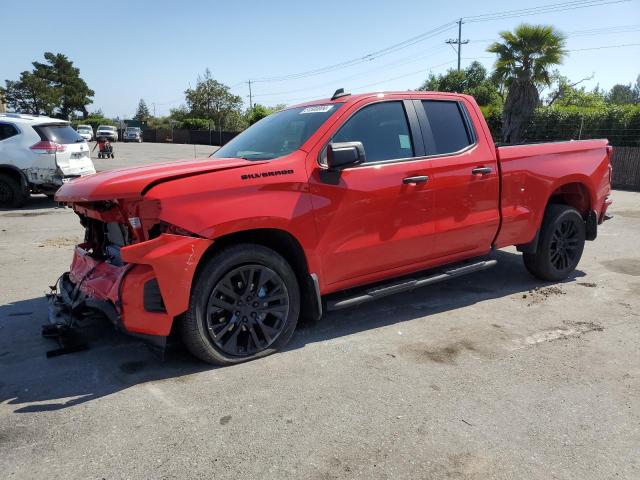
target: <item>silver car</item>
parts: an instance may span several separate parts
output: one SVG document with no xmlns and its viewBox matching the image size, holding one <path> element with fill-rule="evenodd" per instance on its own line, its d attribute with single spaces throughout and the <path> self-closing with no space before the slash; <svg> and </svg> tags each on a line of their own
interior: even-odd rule
<svg viewBox="0 0 640 480">
<path fill-rule="evenodd" d="M 123 141 L 125 142 L 134 141 L 140 143 L 143 141 L 142 136 L 142 132 L 140 128 L 136 127 L 127 127 L 123 135 Z"/>
</svg>

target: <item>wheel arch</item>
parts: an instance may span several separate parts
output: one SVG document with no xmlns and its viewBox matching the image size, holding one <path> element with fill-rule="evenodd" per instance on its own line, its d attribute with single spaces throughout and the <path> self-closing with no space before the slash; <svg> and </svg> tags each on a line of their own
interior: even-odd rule
<svg viewBox="0 0 640 480">
<path fill-rule="evenodd" d="M 18 181 L 24 193 L 29 193 L 29 185 L 28 180 L 25 173 L 20 169 L 14 165 L 8 164 L 0 164 L 0 174 L 5 174 L 10 176 Z"/>
<path fill-rule="evenodd" d="M 569 181 L 558 186 L 552 191 L 545 207 L 551 204 L 562 204 L 574 207 L 586 218 L 592 208 L 593 202 L 593 193 L 589 186 L 586 182 L 577 180 L 578 181 Z"/>
<path fill-rule="evenodd" d="M 301 299 L 301 319 L 314 321 L 318 320 L 322 314 L 322 306 L 317 285 L 317 277 L 310 272 L 307 258 L 299 240 L 289 232 L 278 228 L 255 228 L 229 233 L 213 239 L 213 243 L 205 252 L 200 259 L 193 278 L 192 288 L 205 265 L 211 257 L 227 247 L 243 243 L 260 245 L 272 249 L 286 259 L 294 271 L 300 287 Z"/>
<path fill-rule="evenodd" d="M 565 205 L 570 206 L 578 210 L 587 224 L 587 239 L 592 240 L 596 238 L 597 232 L 597 221 L 595 224 L 592 213 L 593 207 L 593 192 L 585 178 L 572 178 L 556 183 L 550 193 L 544 206 L 539 213 L 536 221 L 537 229 L 534 237 L 529 243 L 516 245 L 518 251 L 525 253 L 535 253 L 537 250 L 540 233 L 546 212 L 550 205 Z"/>
</svg>

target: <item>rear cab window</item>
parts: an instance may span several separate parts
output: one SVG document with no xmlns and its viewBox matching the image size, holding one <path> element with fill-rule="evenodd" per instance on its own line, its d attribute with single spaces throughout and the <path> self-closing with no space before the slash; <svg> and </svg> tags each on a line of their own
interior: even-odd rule
<svg viewBox="0 0 640 480">
<path fill-rule="evenodd" d="M 70 144 L 84 142 L 85 140 L 81 137 L 77 131 L 73 129 L 70 125 L 61 123 L 62 124 L 48 124 L 34 125 L 33 127 L 43 141 L 49 141 L 61 144 Z"/>
<path fill-rule="evenodd" d="M 408 120 L 402 101 L 386 101 L 371 104 L 364 107 L 353 114 L 340 128 L 334 135 L 331 142 L 335 143 L 359 141 L 363 144 L 366 158 L 366 163 L 404 159 L 414 157 L 414 149 Z"/>
<path fill-rule="evenodd" d="M 466 115 L 463 105 L 459 101 L 439 100 L 421 100 L 427 118 L 426 135 L 425 141 L 427 151 L 429 155 L 439 155 L 456 153 L 466 148 L 474 143 L 474 135 Z"/>
</svg>

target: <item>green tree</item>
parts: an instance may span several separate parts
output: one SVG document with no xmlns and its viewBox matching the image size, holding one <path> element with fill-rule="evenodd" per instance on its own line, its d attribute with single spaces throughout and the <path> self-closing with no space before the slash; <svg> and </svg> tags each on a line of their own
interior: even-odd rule
<svg viewBox="0 0 640 480">
<path fill-rule="evenodd" d="M 86 106 L 91 103 L 94 93 L 80 76 L 80 72 L 64 54 L 44 53 L 45 63 L 33 62 L 33 70 L 22 72 L 18 81 L 6 80 L 2 91 L 9 107 L 17 111 L 36 114 L 54 115 L 68 120 L 76 112 L 82 112 L 83 119 L 87 117 L 88 113 Z"/>
<path fill-rule="evenodd" d="M 80 72 L 79 68 L 73 66 L 73 62 L 65 55 L 60 53 L 55 54 L 50 52 L 45 52 L 44 56 L 46 63 L 37 62 L 33 62 L 34 71 L 34 75 L 47 81 L 51 89 L 57 91 L 59 96 L 57 103 L 57 116 L 66 119 L 70 118 L 75 112 L 81 112 L 84 119 L 88 116 L 87 106 L 93 102 L 94 91 L 89 88 L 84 80 L 80 76 Z"/>
<path fill-rule="evenodd" d="M 56 89 L 52 89 L 47 81 L 37 76 L 31 72 L 25 71 L 20 74 L 20 78 L 16 81 L 6 80 L 2 92 L 9 108 L 15 111 L 39 115 L 45 115 L 52 116 L 59 100 L 59 93 Z"/>
<path fill-rule="evenodd" d="M 438 75 L 430 74 L 423 84 L 419 88 L 419 90 L 430 91 L 438 91 L 462 93 L 473 95 L 481 106 L 492 104 L 501 104 L 501 98 L 497 85 L 488 77 L 486 69 L 480 62 L 475 61 L 463 70 L 450 69 L 443 75 Z"/>
<path fill-rule="evenodd" d="M 241 111 L 242 105 L 242 98 L 231 93 L 229 87 L 213 79 L 210 71 L 208 68 L 203 75 L 198 77 L 195 88 L 188 88 L 185 93 L 187 108 L 190 117 L 195 118 L 204 118 L 213 121 L 216 129 L 221 130 L 230 129 L 238 120 L 242 115 Z"/>
<path fill-rule="evenodd" d="M 252 108 L 248 109 L 246 113 L 246 118 L 248 125 L 252 125 L 263 118 L 273 113 L 281 110 L 285 108 L 285 105 L 280 104 L 272 107 L 266 106 L 259 104 L 254 104 Z"/>
<path fill-rule="evenodd" d="M 605 105 L 605 96 L 597 86 L 591 91 L 587 90 L 584 86 L 578 87 L 580 83 L 592 79 L 593 75 L 574 82 L 567 77 L 560 74 L 556 69 L 551 76 L 553 84 L 550 93 L 547 98 L 547 106 L 555 105 L 560 106 L 593 107 L 601 107 Z"/>
<path fill-rule="evenodd" d="M 145 99 L 140 99 L 136 112 L 135 116 L 134 114 L 134 119 L 139 121 L 141 122 L 145 122 L 151 117 L 148 106 L 144 100 Z"/>
<path fill-rule="evenodd" d="M 626 85 L 620 84 L 615 84 L 611 89 L 606 96 L 606 101 L 610 104 L 621 105 L 638 103 L 638 98 L 634 89 L 631 84 Z"/>
<path fill-rule="evenodd" d="M 521 24 L 513 32 L 505 31 L 499 33 L 503 41 L 491 44 L 487 50 L 498 55 L 495 66 L 494 79 L 508 88 L 502 118 L 502 141 L 516 143 L 522 140 L 526 125 L 540 101 L 538 88 L 551 85 L 549 68 L 562 62 L 566 53 L 564 35 L 550 26 Z"/>
</svg>

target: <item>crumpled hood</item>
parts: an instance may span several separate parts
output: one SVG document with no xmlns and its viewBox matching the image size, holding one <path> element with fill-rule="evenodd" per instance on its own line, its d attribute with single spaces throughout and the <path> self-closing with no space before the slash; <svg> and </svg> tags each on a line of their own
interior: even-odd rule
<svg viewBox="0 0 640 480">
<path fill-rule="evenodd" d="M 56 201 L 63 202 L 81 202 L 98 201 L 140 197 L 150 188 L 159 183 L 185 177 L 218 171 L 259 165 L 265 162 L 231 158 L 227 159 L 202 158 L 200 159 L 184 160 L 111 170 L 81 177 L 63 185 L 57 192 L 55 196 Z"/>
</svg>

